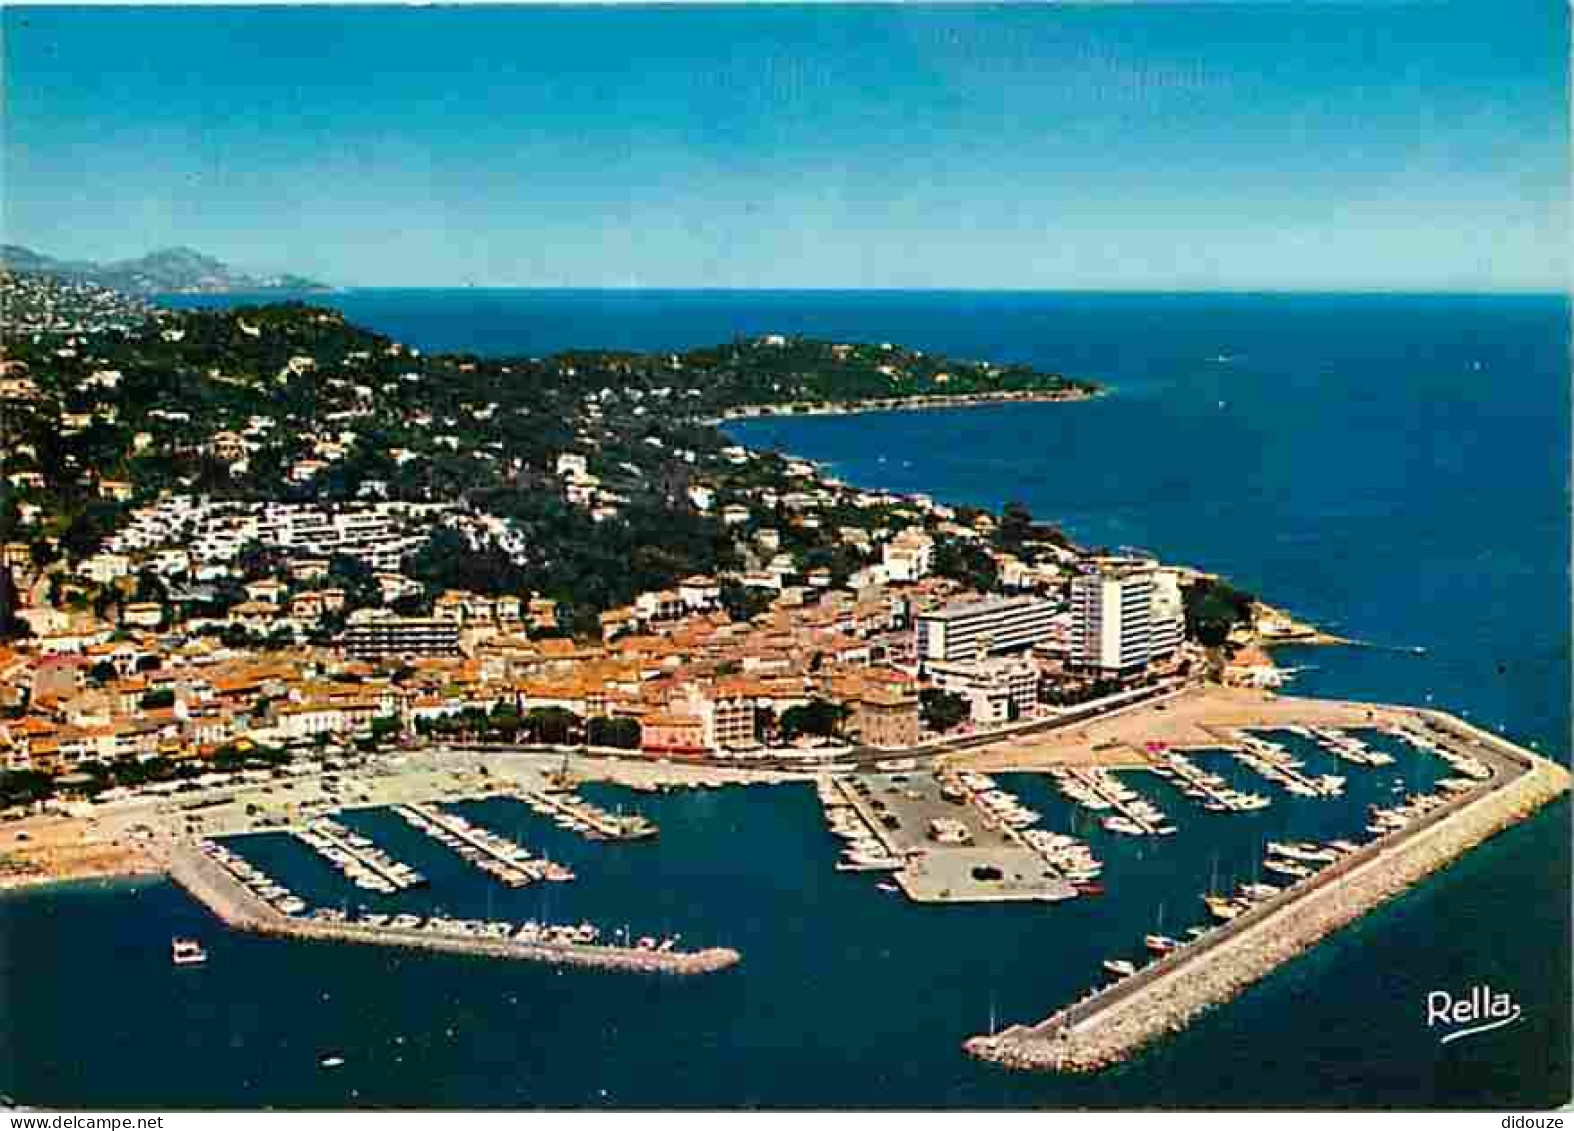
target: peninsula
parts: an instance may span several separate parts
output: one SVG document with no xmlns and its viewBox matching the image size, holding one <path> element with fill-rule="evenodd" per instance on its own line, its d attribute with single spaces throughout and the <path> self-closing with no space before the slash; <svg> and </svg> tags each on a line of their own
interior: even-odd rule
<svg viewBox="0 0 1574 1131">
<path fill-rule="evenodd" d="M 425 879 L 337 817 L 352 809 L 389 808 L 498 884 L 592 882 L 442 807 L 461 798 L 504 797 L 589 840 L 649 840 L 653 822 L 597 808 L 577 787 L 602 780 L 640 791 L 791 784 L 814 788 L 831 834 L 847 843 L 833 864 L 918 903 L 1059 902 L 1102 894 L 1104 862 L 1092 838 L 1042 828 L 1042 815 L 991 776 L 1002 771 L 1038 773 L 1112 837 L 1167 837 L 1179 831 L 1175 809 L 1130 784 L 1134 774 L 1170 780 L 1182 804 L 1233 821 L 1276 803 L 1334 803 L 1351 780 L 1412 750 L 1430 761 L 1403 796 L 1354 819 L 1346 837 L 1280 844 L 1267 881 L 1207 897 L 1221 928 L 1147 940 L 1153 963 L 1110 960 L 1116 984 L 1037 1023 L 979 1036 L 967 1051 L 1013 1067 L 1091 1070 L 1119 1060 L 1568 788 L 1563 768 L 1439 713 L 1283 697 L 1266 645 L 1318 639 L 1317 631 L 1211 574 L 1078 544 L 1016 503 L 995 511 L 845 484 L 809 460 L 738 445 L 714 426 L 734 416 L 1062 401 L 1070 413 L 1100 385 L 1020 365 L 946 358 L 898 345 L 765 335 L 677 353 L 577 350 L 542 358 L 432 354 L 349 324 L 336 310 L 295 303 L 176 313 L 43 276 L 5 279 L 7 304 L 75 312 L 36 319 L 6 342 L 0 382 L 0 886 L 127 874 L 169 875 L 231 927 L 292 938 L 431 949 L 658 973 L 709 973 L 737 963 L 736 951 L 606 936 L 600 927 L 314 907 L 246 857 L 244 833 L 292 835 L 376 903 Z M 1204 749 L 1255 775 L 1245 788 L 1192 759 Z"/>
</svg>

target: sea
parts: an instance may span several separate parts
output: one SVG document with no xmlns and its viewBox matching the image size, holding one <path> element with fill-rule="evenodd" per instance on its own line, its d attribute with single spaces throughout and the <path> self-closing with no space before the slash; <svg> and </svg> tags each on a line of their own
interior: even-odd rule
<svg viewBox="0 0 1574 1131">
<path fill-rule="evenodd" d="M 359 895 L 301 845 L 277 834 L 238 838 L 232 846 L 317 904 L 580 922 L 739 948 L 741 965 L 693 980 L 657 978 L 232 935 L 171 884 L 144 881 L 60 886 L 0 898 L 0 1093 L 34 1106 L 187 1108 L 1530 1108 L 1567 1101 L 1570 1088 L 1570 837 L 1566 799 L 1500 836 L 1124 1065 L 1087 1078 L 1017 1074 L 964 1056 L 965 1037 L 1044 1017 L 1098 982 L 1104 957 L 1140 958 L 1143 934 L 1203 923 L 1202 892 L 1257 877 L 1264 839 L 1357 833 L 1366 804 L 1430 785 L 1442 768 L 1391 739 L 1373 737 L 1399 757 L 1392 768 L 1343 770 L 1316 748 L 1302 748 L 1312 768 L 1351 775 L 1345 799 L 1295 799 L 1281 792 L 1259 813 L 1209 815 L 1148 774 L 1126 778 L 1180 825 L 1180 835 L 1151 843 L 1106 834 L 1037 775 L 1007 775 L 1003 783 L 1044 814 L 1044 826 L 1083 835 L 1106 864 L 1107 895 L 1052 905 L 917 907 L 876 887 L 876 877 L 834 872 L 838 848 L 805 786 L 645 795 L 597 785 L 590 796 L 652 816 L 660 838 L 626 845 L 587 844 L 508 800 L 459 804 L 457 811 L 576 868 L 577 883 L 506 892 L 381 810 L 345 818 L 433 879 L 431 888 L 387 899 Z M 1359 644 L 1283 651 L 1297 693 L 1444 707 L 1567 763 L 1570 746 L 1569 300 L 1563 295 L 1439 295 L 354 290 L 309 298 L 424 350 L 536 356 L 575 346 L 671 350 L 771 332 L 903 344 L 956 357 L 1025 363 L 1107 383 L 1109 395 L 1087 402 L 749 421 L 727 427 L 741 443 L 806 455 L 850 483 L 990 506 L 1018 500 L 1086 545 L 1134 548 L 1211 571 Z M 1523 1008 L 1517 1024 L 1445 1045 L 1428 1022 L 1427 996 L 1485 986 Z M 197 935 L 211 952 L 205 967 L 171 967 L 169 939 Z M 1265 788 L 1223 753 L 1199 758 L 1245 787 Z M 246 300 L 170 298 L 190 306 Z"/>
</svg>

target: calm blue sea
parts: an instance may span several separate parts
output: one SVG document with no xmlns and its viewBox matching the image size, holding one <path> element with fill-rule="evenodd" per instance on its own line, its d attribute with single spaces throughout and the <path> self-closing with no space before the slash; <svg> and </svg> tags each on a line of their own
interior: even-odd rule
<svg viewBox="0 0 1574 1131">
<path fill-rule="evenodd" d="M 837 849 L 803 788 L 653 797 L 602 792 L 661 823 L 657 842 L 615 847 L 583 844 L 507 801 L 468 806 L 470 815 L 576 866 L 580 882 L 550 890 L 503 893 L 382 812 L 349 818 L 434 878 L 432 891 L 388 903 L 479 915 L 584 919 L 738 946 L 745 962 L 724 974 L 683 983 L 226 935 L 169 885 L 80 886 L 0 900 L 0 1090 L 36 1104 L 105 1106 L 1036 1107 L 1533 1107 L 1568 1098 L 1570 818 L 1566 802 L 1497 839 L 1129 1065 L 1092 1079 L 1020 1076 L 970 1062 L 956 1047 L 970 1033 L 1043 1016 L 1096 979 L 1100 958 L 1137 952 L 1143 932 L 1198 923 L 1210 881 L 1250 878 L 1264 837 L 1351 832 L 1367 802 L 1436 777 L 1429 760 L 1404 755 L 1392 772 L 1356 771 L 1345 802 L 1276 800 L 1261 813 L 1214 817 L 1155 781 L 1134 781 L 1183 827 L 1160 848 L 1087 830 L 1038 777 L 1009 782 L 1056 827 L 1083 830 L 1107 862 L 1108 896 L 1053 907 L 915 908 L 831 867 Z M 1569 749 L 1569 307 L 1564 297 L 407 291 L 354 291 L 321 298 L 360 322 L 426 349 L 537 355 L 572 346 L 675 348 L 770 331 L 895 341 L 961 356 L 1034 363 L 1113 384 L 1113 395 L 1091 403 L 750 423 L 732 429 L 743 441 L 823 459 L 849 481 L 992 505 L 1017 498 L 1087 543 L 1136 546 L 1212 570 L 1373 647 L 1299 651 L 1298 691 L 1444 705 L 1567 761 Z M 1443 1047 L 1425 1025 L 1426 992 L 1483 986 L 1514 995 L 1526 1014 L 1519 1025 Z M 357 901 L 335 875 L 296 843 L 268 835 L 239 842 L 243 851 L 319 901 Z M 173 970 L 167 958 L 170 935 L 200 933 L 213 956 L 206 968 Z"/>
</svg>

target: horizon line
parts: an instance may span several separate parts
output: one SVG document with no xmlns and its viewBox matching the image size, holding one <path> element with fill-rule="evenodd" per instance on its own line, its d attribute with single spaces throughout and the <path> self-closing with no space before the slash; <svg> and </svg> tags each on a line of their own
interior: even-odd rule
<svg viewBox="0 0 1574 1131">
<path fill-rule="evenodd" d="M 938 287 L 805 285 L 752 286 L 652 284 L 648 285 L 548 284 L 398 283 L 324 285 L 322 290 L 281 288 L 253 291 L 173 291 L 152 293 L 168 297 L 201 297 L 289 295 L 294 297 L 362 292 L 427 290 L 500 292 L 636 294 L 647 293 L 726 294 L 994 294 L 1042 295 L 1051 294 L 1180 296 L 1207 295 L 1311 295 L 1511 297 L 1574 297 L 1574 282 L 1564 288 L 1537 286 L 1486 288 L 1371 286 L 1237 286 L 1164 288 L 1149 286 L 972 286 Z"/>
</svg>

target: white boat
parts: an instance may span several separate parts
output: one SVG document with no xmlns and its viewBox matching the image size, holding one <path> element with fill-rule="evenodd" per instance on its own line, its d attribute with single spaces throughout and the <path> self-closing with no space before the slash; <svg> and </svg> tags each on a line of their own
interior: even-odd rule
<svg viewBox="0 0 1574 1131">
<path fill-rule="evenodd" d="M 1301 865 L 1279 859 L 1268 859 L 1263 866 L 1268 870 L 1298 878 L 1306 878 L 1312 874 L 1310 870 Z"/>
<path fill-rule="evenodd" d="M 1117 977 L 1128 977 L 1136 972 L 1136 967 L 1130 961 L 1117 959 L 1105 960 L 1102 964 L 1105 971 Z"/>
<path fill-rule="evenodd" d="M 1107 831 L 1124 833 L 1130 835 L 1143 835 L 1144 831 L 1137 823 L 1123 816 L 1113 816 L 1103 819 L 1102 824 Z"/>
<path fill-rule="evenodd" d="M 204 964 L 207 959 L 207 953 L 195 939 L 175 938 L 172 942 L 172 963 L 178 966 Z"/>
</svg>

